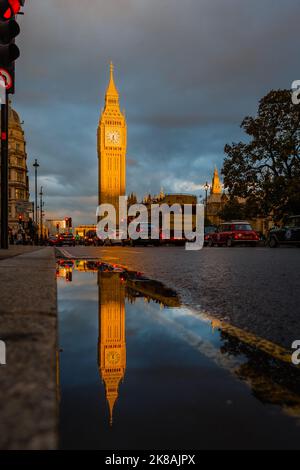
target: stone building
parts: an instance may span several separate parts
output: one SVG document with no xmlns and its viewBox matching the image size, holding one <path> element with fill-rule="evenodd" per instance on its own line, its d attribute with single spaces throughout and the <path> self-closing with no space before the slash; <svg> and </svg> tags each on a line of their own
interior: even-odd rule
<svg viewBox="0 0 300 470">
<path fill-rule="evenodd" d="M 9 226 L 10 229 L 15 230 L 18 228 L 20 220 L 23 222 L 28 222 L 30 213 L 29 212 L 29 185 L 27 165 L 27 158 L 25 137 L 20 118 L 17 112 L 9 105 L 8 143 L 9 141 Z"/>
<path fill-rule="evenodd" d="M 173 212 L 170 212 L 170 226 L 171 236 L 174 236 L 175 229 L 179 233 L 183 233 L 184 229 L 184 221 L 186 226 L 187 227 L 196 228 L 196 208 L 198 201 L 197 195 L 187 194 L 165 194 L 162 188 L 160 194 L 153 196 L 151 194 L 147 195 L 143 198 L 143 204 L 148 208 L 148 212 L 149 222 L 151 219 L 151 205 L 168 206 L 171 210 L 172 206 L 180 206 L 181 210 L 182 218 L 180 221 L 176 222 L 176 217 Z M 163 219 L 162 215 L 159 220 L 160 228 L 168 225 L 169 219 L 168 213 L 164 217 Z M 187 214 L 187 212 L 183 206 L 188 205 L 192 207 L 192 210 L 191 214 Z M 152 222 L 156 222 L 152 220 Z"/>
</svg>

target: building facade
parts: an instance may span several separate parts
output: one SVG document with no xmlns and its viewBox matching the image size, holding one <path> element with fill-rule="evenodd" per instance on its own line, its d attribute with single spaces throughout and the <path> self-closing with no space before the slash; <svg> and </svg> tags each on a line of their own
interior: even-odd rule
<svg viewBox="0 0 300 470">
<path fill-rule="evenodd" d="M 162 210 L 162 206 L 167 206 L 170 210 L 170 215 L 166 213 L 165 215 L 160 217 L 159 222 L 160 228 L 170 226 L 171 237 L 173 237 L 175 231 L 183 235 L 185 226 L 194 230 L 196 227 L 196 207 L 198 203 L 198 199 L 196 195 L 188 194 L 165 194 L 162 189 L 159 195 L 153 196 L 151 194 L 147 195 L 143 198 L 143 204 L 147 207 L 149 220 L 153 223 L 157 221 L 151 220 L 151 205 L 159 205 Z M 172 206 L 180 206 L 182 216 L 184 215 L 184 220 L 181 216 L 178 220 L 171 210 Z M 189 215 L 185 209 L 185 206 L 191 206 L 192 209 Z M 175 214 L 179 214 L 178 210 Z"/>
<path fill-rule="evenodd" d="M 75 227 L 75 231 L 74 232 L 75 236 L 85 237 L 88 232 L 96 232 L 96 228 L 97 228 L 95 224 L 91 224 L 93 225 L 82 225 Z"/>
<path fill-rule="evenodd" d="M 25 135 L 18 113 L 9 104 L 8 137 L 9 147 L 8 151 L 9 157 L 9 205 L 8 209 L 9 219 L 9 228 L 14 231 L 18 229 L 20 220 L 25 223 L 29 221 L 29 217 L 32 216 L 32 205 L 30 208 L 29 199 L 29 184 L 27 164 L 27 157 Z"/>
<path fill-rule="evenodd" d="M 66 220 L 64 219 L 47 219 L 45 222 L 45 228 L 48 235 L 52 236 L 56 235 L 60 233 L 64 233 L 65 232 L 67 227 Z"/>
<path fill-rule="evenodd" d="M 127 127 L 125 115 L 120 109 L 119 94 L 114 81 L 114 68 L 111 62 L 110 69 L 110 79 L 105 98 L 105 105 L 100 118 L 98 129 L 98 154 L 99 176 L 99 204 L 113 204 L 116 210 L 117 220 L 117 225 L 119 218 L 119 196 L 125 196 L 126 190 L 126 161 L 127 139 Z"/>
</svg>

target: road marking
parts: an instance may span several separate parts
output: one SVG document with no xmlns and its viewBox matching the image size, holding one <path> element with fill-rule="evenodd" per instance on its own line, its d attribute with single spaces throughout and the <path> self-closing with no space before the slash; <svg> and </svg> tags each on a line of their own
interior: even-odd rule
<svg viewBox="0 0 300 470">
<path fill-rule="evenodd" d="M 211 315 L 205 313 L 201 313 L 201 316 L 212 322 L 213 328 L 221 330 L 236 338 L 242 342 L 256 348 L 270 356 L 274 358 L 283 362 L 291 364 L 291 352 L 275 343 L 271 342 L 245 330 L 239 328 L 224 321 L 217 319 Z M 197 310 L 193 308 L 192 309 L 197 315 Z"/>
</svg>

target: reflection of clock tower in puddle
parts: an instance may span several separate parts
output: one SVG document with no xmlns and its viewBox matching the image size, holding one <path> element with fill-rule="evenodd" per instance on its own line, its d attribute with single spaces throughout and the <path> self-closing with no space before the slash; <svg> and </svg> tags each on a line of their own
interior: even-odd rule
<svg viewBox="0 0 300 470">
<path fill-rule="evenodd" d="M 113 418 L 113 409 L 118 397 L 118 393 L 119 385 L 125 374 L 126 364 L 125 320 L 125 287 L 120 278 L 119 273 L 99 272 L 98 276 L 99 294 L 99 367 L 106 391 L 106 398 L 109 406 L 110 418 L 110 424 L 112 424 Z"/>
<path fill-rule="evenodd" d="M 126 190 L 126 159 L 127 137 L 127 128 L 125 116 L 120 110 L 119 95 L 114 80 L 114 68 L 111 62 L 110 69 L 110 81 L 106 92 L 105 101 L 105 107 L 100 118 L 98 130 L 98 148 L 99 170 L 99 204 L 111 204 L 115 206 L 117 218 L 117 226 L 119 215 L 119 196 L 125 196 Z"/>
</svg>

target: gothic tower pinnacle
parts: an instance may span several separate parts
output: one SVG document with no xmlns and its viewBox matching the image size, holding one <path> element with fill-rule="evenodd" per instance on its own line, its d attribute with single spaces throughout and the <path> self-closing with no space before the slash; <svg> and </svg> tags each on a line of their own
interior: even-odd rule
<svg viewBox="0 0 300 470">
<path fill-rule="evenodd" d="M 119 94 L 117 88 L 115 84 L 114 75 L 114 66 L 112 62 L 110 64 L 110 79 L 108 87 L 106 91 L 106 104 L 108 104 L 109 100 L 112 99 L 119 101 Z"/>
<path fill-rule="evenodd" d="M 212 194 L 220 194 L 222 193 L 222 189 L 218 172 L 217 168 L 215 165 L 214 175 L 212 180 L 211 193 Z"/>
</svg>

